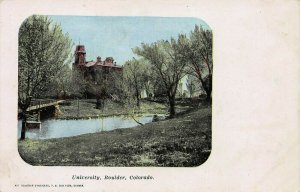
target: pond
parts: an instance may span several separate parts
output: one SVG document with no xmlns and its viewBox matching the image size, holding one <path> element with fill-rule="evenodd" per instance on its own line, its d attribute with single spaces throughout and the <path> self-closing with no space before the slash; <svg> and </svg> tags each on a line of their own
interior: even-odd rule
<svg viewBox="0 0 300 192">
<path fill-rule="evenodd" d="M 112 117 L 107 117 L 92 119 L 68 120 L 54 119 L 50 119 L 42 121 L 40 129 L 27 129 L 26 134 L 26 138 L 35 139 L 45 139 L 56 138 L 69 137 L 89 133 L 94 133 L 104 131 L 108 131 L 120 128 L 128 128 L 140 125 L 134 121 L 131 117 L 121 116 L 114 116 Z M 149 114 L 138 117 L 135 117 L 136 120 L 143 124 L 151 122 L 154 116 Z M 20 119 L 18 122 L 18 138 L 20 138 L 21 132 L 21 126 L 22 124 Z"/>
</svg>

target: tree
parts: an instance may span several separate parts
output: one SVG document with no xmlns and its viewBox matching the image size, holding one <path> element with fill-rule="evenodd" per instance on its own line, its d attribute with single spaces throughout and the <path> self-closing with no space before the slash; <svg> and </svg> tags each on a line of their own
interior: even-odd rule
<svg viewBox="0 0 300 192">
<path fill-rule="evenodd" d="M 137 107 L 140 107 L 140 103 L 141 93 L 142 89 L 146 87 L 145 86 L 147 80 L 147 76 L 146 72 L 147 70 L 147 66 L 142 62 L 133 58 L 133 59 L 126 62 L 124 66 L 124 74 L 126 81 L 131 89 L 133 90 L 135 94 L 136 104 Z"/>
<path fill-rule="evenodd" d="M 50 83 L 48 87 L 48 90 L 40 97 L 47 97 L 64 98 L 69 97 L 72 91 L 73 84 L 76 84 L 72 82 L 72 72 L 71 68 L 67 65 L 64 65 L 59 72 L 58 72 Z"/>
<path fill-rule="evenodd" d="M 104 73 L 104 70 L 99 70 L 94 76 L 93 80 L 88 81 L 88 91 L 93 95 L 96 97 L 96 108 L 99 109 L 103 109 L 105 104 L 105 100 L 111 93 L 111 85 L 113 81 L 110 81 L 110 84 L 108 80 L 107 74 Z"/>
<path fill-rule="evenodd" d="M 48 89 L 50 84 L 54 79 L 58 73 L 68 61 L 71 51 L 71 40 L 68 35 L 63 33 L 60 25 L 52 23 L 52 21 L 46 16 L 39 16 L 33 15 L 26 19 L 22 24 L 19 30 L 19 43 L 18 47 L 19 49 L 18 72 L 18 105 L 22 112 L 22 121 L 21 140 L 25 139 L 26 123 L 26 111 L 30 104 L 32 98 L 37 98 Z"/>
<path fill-rule="evenodd" d="M 157 75 L 161 81 L 167 96 L 169 105 L 170 117 L 174 117 L 175 113 L 175 97 L 177 89 L 178 84 L 180 80 L 184 75 L 184 71 L 186 64 L 186 60 L 185 55 L 182 54 L 182 50 L 188 48 L 188 43 L 187 38 L 183 35 L 179 35 L 177 41 L 172 37 L 170 42 L 162 40 L 151 44 L 142 44 L 141 47 L 134 48 L 134 53 L 145 58 L 147 60 L 148 60 L 153 70 Z"/>
<path fill-rule="evenodd" d="M 86 94 L 88 90 L 89 83 L 84 77 L 84 75 L 82 71 L 73 68 L 71 72 L 71 81 L 69 85 L 70 93 L 71 97 L 72 95 L 74 99 L 77 98 L 82 98 L 87 95 Z"/>
<path fill-rule="evenodd" d="M 118 71 L 113 69 L 114 68 L 107 67 L 109 68 L 94 68 L 90 69 L 90 76 L 86 76 L 85 78 L 87 83 L 87 87 L 86 92 L 91 96 L 96 98 L 96 108 L 99 109 L 103 109 L 105 102 L 106 99 L 109 98 L 113 100 L 111 101 L 118 102 L 120 101 L 120 96 L 121 98 L 123 93 L 122 89 L 121 82 L 123 82 L 122 75 L 122 71 Z"/>
<path fill-rule="evenodd" d="M 193 31 L 191 32 L 189 40 L 189 47 L 184 52 L 186 58 L 188 58 L 189 68 L 189 73 L 197 77 L 206 93 L 207 97 L 206 97 L 208 101 L 211 101 L 212 83 L 213 68 L 212 57 L 212 31 L 207 29 L 203 29 L 203 28 L 196 25 Z"/>
<path fill-rule="evenodd" d="M 192 81 L 194 80 L 188 77 L 187 80 L 186 85 L 189 93 L 190 99 L 192 97 L 196 90 L 196 86 L 194 81 Z"/>
<path fill-rule="evenodd" d="M 143 81 L 144 79 L 143 84 L 144 84 L 143 87 L 146 93 L 146 97 L 151 98 L 153 96 L 154 92 L 154 81 L 155 79 L 154 75 L 151 70 L 149 65 L 146 60 L 141 61 L 143 62 L 144 66 L 143 77 Z"/>
</svg>

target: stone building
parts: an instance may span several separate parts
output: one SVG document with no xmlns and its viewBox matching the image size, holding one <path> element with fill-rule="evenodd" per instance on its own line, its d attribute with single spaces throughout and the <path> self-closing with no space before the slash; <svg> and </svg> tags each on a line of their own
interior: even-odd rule
<svg viewBox="0 0 300 192">
<path fill-rule="evenodd" d="M 116 63 L 113 58 L 114 57 L 106 57 L 106 59 L 102 61 L 101 57 L 99 55 L 96 59 L 96 61 L 86 61 L 86 55 L 85 46 L 83 45 L 77 45 L 75 51 L 74 56 L 75 54 L 75 61 L 73 64 L 73 70 L 76 69 L 81 71 L 86 79 L 95 79 L 95 75 L 100 72 L 100 71 L 105 73 L 103 74 L 108 74 L 112 72 L 122 73 L 123 69 L 123 67 L 116 64 Z"/>
</svg>

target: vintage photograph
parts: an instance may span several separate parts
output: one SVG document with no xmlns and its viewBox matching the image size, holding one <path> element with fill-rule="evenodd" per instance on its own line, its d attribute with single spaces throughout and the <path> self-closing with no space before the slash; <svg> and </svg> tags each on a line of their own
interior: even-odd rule
<svg viewBox="0 0 300 192">
<path fill-rule="evenodd" d="M 213 68 L 212 49 L 213 31 L 206 22 L 198 18 L 182 17 L 170 17 L 76 16 L 32 15 L 24 20 L 19 29 L 18 40 L 18 126 L 18 150 L 21 157 L 26 163 L 36 166 L 85 166 L 120 167 L 193 167 L 200 166 L 208 159 L 212 149 L 211 142 L 212 138 Z"/>
</svg>

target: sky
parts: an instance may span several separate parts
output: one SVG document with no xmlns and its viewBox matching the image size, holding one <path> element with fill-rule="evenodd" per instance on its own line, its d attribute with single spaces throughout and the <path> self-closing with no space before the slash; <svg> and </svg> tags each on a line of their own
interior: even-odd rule
<svg viewBox="0 0 300 192">
<path fill-rule="evenodd" d="M 75 50 L 75 46 L 79 44 L 85 45 L 86 53 L 86 60 L 89 61 L 94 60 L 95 62 L 97 56 L 100 56 L 103 60 L 108 57 L 112 56 L 118 65 L 123 65 L 128 60 L 132 59 L 132 57 L 138 57 L 132 52 L 132 48 L 139 46 L 143 43 L 152 43 L 158 40 L 168 40 L 172 37 L 176 37 L 181 33 L 189 35 L 189 34 L 193 29 L 196 24 L 201 26 L 206 29 L 210 29 L 208 25 L 202 20 L 195 18 L 185 18 L 163 17 L 114 17 L 92 16 L 49 16 L 53 22 L 60 24 L 64 33 L 68 33 L 74 43 L 73 51 Z"/>
</svg>

